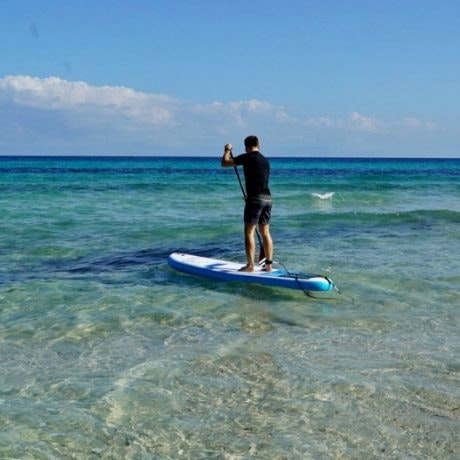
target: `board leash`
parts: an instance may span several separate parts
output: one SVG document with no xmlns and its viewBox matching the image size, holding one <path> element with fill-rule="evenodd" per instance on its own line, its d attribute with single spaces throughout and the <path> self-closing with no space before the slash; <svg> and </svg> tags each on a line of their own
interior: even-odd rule
<svg viewBox="0 0 460 460">
<path fill-rule="evenodd" d="M 326 279 L 330 284 L 336 292 L 342 296 L 344 294 L 329 277 L 324 275 L 312 274 L 301 276 L 297 273 L 292 273 L 286 266 L 286 265 L 279 261 L 273 261 L 283 267 L 286 272 L 288 276 L 294 278 L 297 283 L 300 290 L 307 296 L 314 299 L 319 300 L 334 300 L 336 301 L 340 299 L 333 297 L 321 297 L 313 295 L 310 291 L 304 289 L 300 283 L 300 279 L 308 279 L 312 278 L 319 277 Z M 354 305 L 355 301 L 352 297 L 344 296 L 349 298 Z M 264 261 L 265 260 L 259 261 L 259 265 L 263 265 Z"/>
</svg>

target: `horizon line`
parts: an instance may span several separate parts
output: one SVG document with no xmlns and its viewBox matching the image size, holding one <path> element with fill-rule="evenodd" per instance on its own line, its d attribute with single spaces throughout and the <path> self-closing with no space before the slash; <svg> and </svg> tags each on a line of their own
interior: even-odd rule
<svg viewBox="0 0 460 460">
<path fill-rule="evenodd" d="M 221 155 L 160 155 L 153 154 L 143 155 L 117 154 L 113 155 L 109 154 L 26 154 L 0 154 L 0 158 L 78 158 L 95 159 L 99 158 L 104 159 L 131 159 L 166 158 L 170 159 L 177 158 L 193 158 L 195 159 L 220 158 Z M 410 156 L 365 156 L 361 155 L 357 156 L 346 156 L 342 155 L 338 156 L 330 155 L 307 155 L 303 156 L 299 155 L 265 155 L 271 159 L 348 159 L 387 160 L 437 160 L 460 160 L 460 156 Z"/>
</svg>

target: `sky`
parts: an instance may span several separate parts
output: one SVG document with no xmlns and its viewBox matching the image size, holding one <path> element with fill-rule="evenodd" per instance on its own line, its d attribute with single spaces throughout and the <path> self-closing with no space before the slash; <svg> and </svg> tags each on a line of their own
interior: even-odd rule
<svg viewBox="0 0 460 460">
<path fill-rule="evenodd" d="M 259 136 L 262 151 L 270 156 L 359 157 L 460 157 L 460 0 L 13 0 L 0 0 L 0 155 L 221 155 L 225 143 L 233 143 L 236 152 L 243 151 L 243 138 L 252 133 Z"/>
</svg>

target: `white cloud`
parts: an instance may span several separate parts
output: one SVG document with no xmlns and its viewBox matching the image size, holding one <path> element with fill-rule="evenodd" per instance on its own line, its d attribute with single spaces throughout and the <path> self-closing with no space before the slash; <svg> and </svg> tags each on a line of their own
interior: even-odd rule
<svg viewBox="0 0 460 460">
<path fill-rule="evenodd" d="M 86 144 L 95 150 L 97 145 L 103 144 L 103 148 L 116 149 L 142 145 L 145 151 L 173 146 L 178 149 L 207 140 L 238 134 L 248 129 L 252 132 L 268 125 L 288 123 L 289 118 L 283 108 L 274 106 L 270 103 L 253 99 L 245 101 L 216 102 L 209 104 L 199 104 L 174 98 L 167 95 L 140 92 L 126 87 L 110 86 L 95 86 L 82 82 L 72 82 L 55 77 L 41 78 L 29 76 L 8 76 L 0 79 L 0 120 L 7 120 L 8 126 L 0 123 L 0 154 L 13 144 L 17 146 L 27 144 L 27 148 L 46 150 L 50 146 L 70 146 L 73 152 L 77 146 Z M 22 133 L 15 136 L 18 142 L 14 142 L 14 133 Z"/>
<path fill-rule="evenodd" d="M 0 93 L 14 103 L 20 106 L 46 110 L 72 110 L 103 114 L 107 116 L 111 114 L 124 116 L 148 123 L 155 124 L 166 124 L 172 122 L 175 100 L 167 96 L 142 93 L 125 87 L 107 86 L 95 87 L 83 82 L 71 82 L 55 77 L 51 77 L 42 79 L 28 76 L 8 76 L 0 80 Z"/>
<path fill-rule="evenodd" d="M 402 128 L 407 128 L 415 130 L 420 130 L 435 131 L 439 129 L 440 129 L 437 124 L 429 121 L 422 121 L 418 119 L 410 117 L 409 117 L 404 119 L 404 121 L 400 124 L 404 127 Z"/>
<path fill-rule="evenodd" d="M 129 88 L 116 86 L 92 86 L 84 82 L 72 82 L 55 77 L 41 78 L 26 76 L 8 76 L 0 80 L 0 94 L 18 106 L 28 107 L 44 110 L 59 110 L 95 113 L 106 116 L 113 115 L 119 115 L 130 118 L 136 121 L 154 124 L 174 124 L 176 119 L 184 121 L 184 117 L 191 114 L 206 116 L 230 116 L 240 124 L 244 124 L 246 119 L 256 116 L 266 116 L 285 121 L 288 117 L 283 108 L 274 106 L 270 103 L 253 99 L 249 100 L 224 103 L 216 102 L 209 104 L 193 104 L 175 99 L 167 95 L 139 92 Z"/>
<path fill-rule="evenodd" d="M 195 114 L 212 115 L 222 115 L 234 117 L 239 120 L 245 117 L 257 115 L 262 116 L 272 116 L 280 120 L 286 119 L 288 117 L 283 107 L 277 107 L 267 102 L 252 99 L 247 101 L 234 101 L 226 103 L 218 102 L 217 101 L 210 104 L 200 104 L 192 105 L 190 110 Z"/>
<path fill-rule="evenodd" d="M 352 112 L 349 117 L 347 121 L 347 126 L 353 131 L 357 131 L 371 133 L 378 133 L 385 129 L 385 124 L 375 118 L 362 115 L 356 112 Z"/>
<path fill-rule="evenodd" d="M 418 133 L 442 132 L 436 124 L 410 117 L 400 121 L 382 121 L 375 117 L 354 111 L 343 117 L 323 116 L 309 117 L 304 114 L 294 116 L 285 107 L 254 99 L 224 102 L 220 101 L 204 104 L 177 99 L 168 95 L 140 92 L 130 88 L 117 86 L 94 86 L 84 82 L 72 82 L 55 77 L 39 78 L 28 76 L 8 76 L 0 79 L 0 154 L 8 154 L 14 151 L 21 153 L 61 154 L 65 153 L 84 154 L 119 154 L 214 153 L 209 151 L 210 144 L 218 145 L 222 142 L 232 142 L 250 133 L 257 133 L 273 145 L 277 144 L 283 149 L 290 141 L 297 148 L 307 147 L 329 151 L 347 146 L 352 149 L 357 145 L 370 146 L 388 145 L 402 139 L 407 146 L 407 139 L 414 139 L 414 143 L 420 142 Z"/>
<path fill-rule="evenodd" d="M 419 128 L 422 126 L 422 122 L 417 119 L 413 118 L 406 118 L 403 123 L 403 125 L 409 128 Z"/>
<path fill-rule="evenodd" d="M 310 129 L 325 129 L 339 131 L 360 133 L 379 134 L 393 133 L 400 132 L 401 128 L 405 130 L 433 131 L 442 129 L 436 124 L 429 121 L 423 121 L 413 117 L 408 117 L 401 121 L 385 122 L 374 117 L 361 114 L 357 112 L 353 112 L 344 118 L 334 118 L 325 116 L 316 118 L 312 117 L 305 120 L 302 125 Z"/>
<path fill-rule="evenodd" d="M 308 118 L 304 123 L 305 126 L 311 128 L 336 128 L 341 126 L 341 122 L 340 120 L 336 120 L 332 118 L 326 117 L 321 117 L 317 118 L 311 117 L 313 118 Z"/>
<path fill-rule="evenodd" d="M 376 118 L 360 114 L 356 112 L 351 112 L 345 119 L 341 118 L 335 118 L 324 116 L 316 118 L 309 118 L 305 120 L 304 124 L 307 128 L 318 129 L 328 129 L 346 131 L 368 133 L 379 133 L 384 131 L 386 127 L 386 124 Z"/>
</svg>

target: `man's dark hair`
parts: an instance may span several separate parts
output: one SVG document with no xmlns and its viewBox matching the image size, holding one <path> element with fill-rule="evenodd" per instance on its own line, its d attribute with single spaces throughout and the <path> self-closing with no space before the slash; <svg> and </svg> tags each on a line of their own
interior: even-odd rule
<svg viewBox="0 0 460 460">
<path fill-rule="evenodd" d="M 259 141 L 256 135 L 251 135 L 245 138 L 247 139 L 244 140 L 244 144 L 246 148 L 251 148 L 256 147 L 259 145 Z"/>
</svg>

